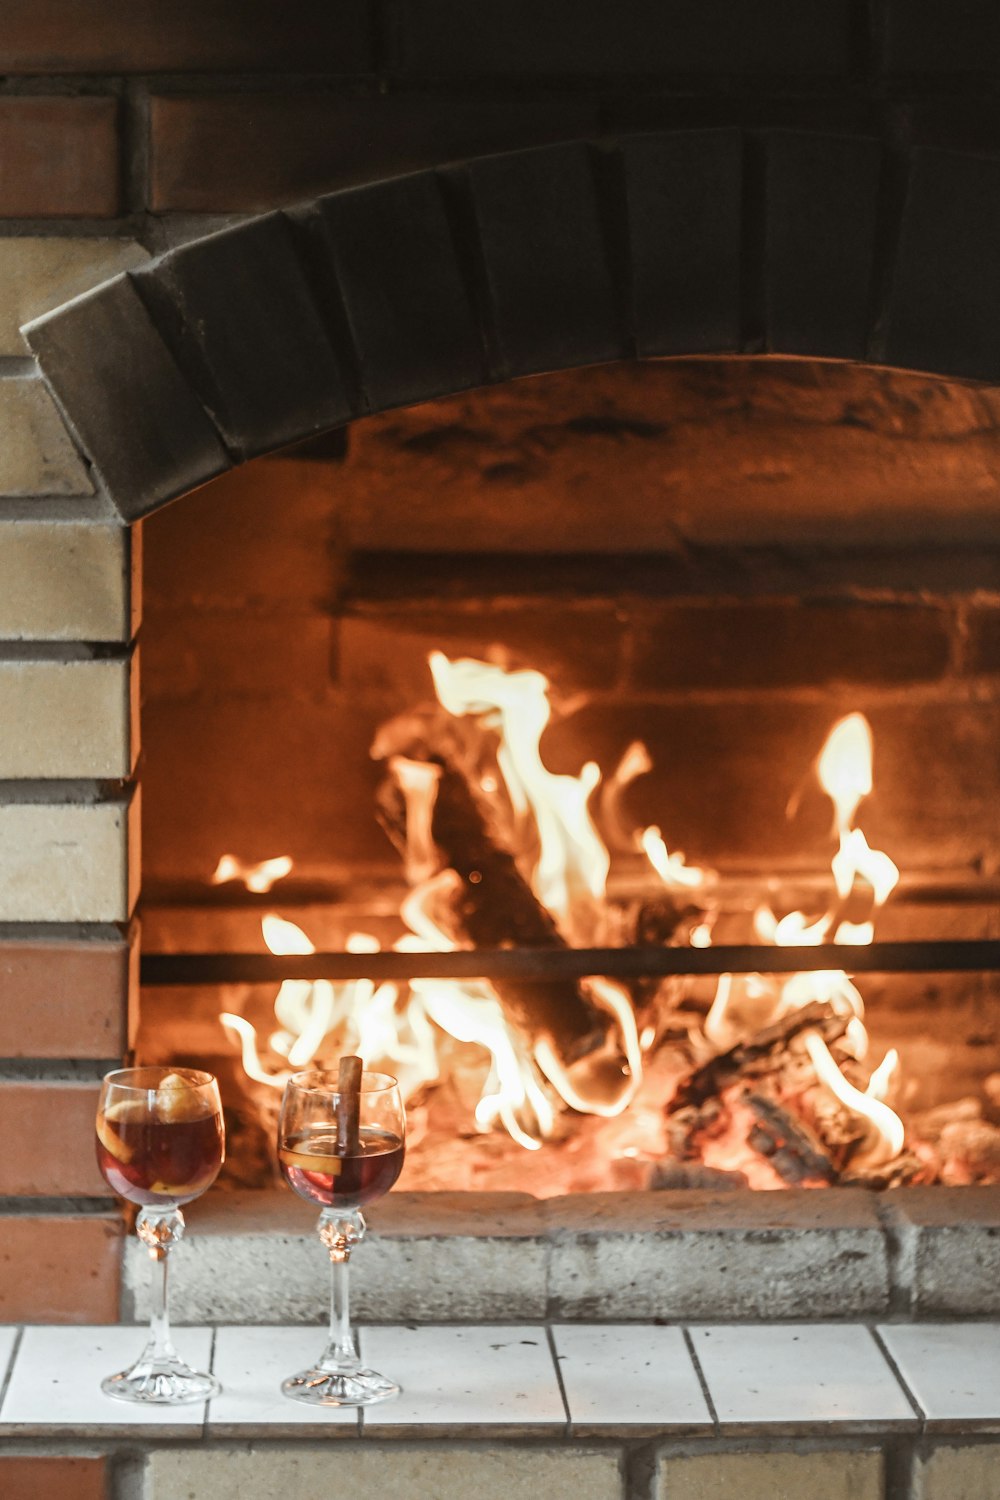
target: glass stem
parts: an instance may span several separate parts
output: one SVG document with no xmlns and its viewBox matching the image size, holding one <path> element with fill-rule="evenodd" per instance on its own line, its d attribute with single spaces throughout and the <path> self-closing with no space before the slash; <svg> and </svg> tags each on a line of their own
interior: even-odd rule
<svg viewBox="0 0 1000 1500">
<path fill-rule="evenodd" d="M 146 1247 L 153 1262 L 152 1277 L 152 1300 L 149 1341 L 143 1356 L 155 1362 L 169 1362 L 178 1360 L 172 1341 L 169 1318 L 169 1253 L 172 1246 L 182 1237 L 185 1223 L 179 1209 L 164 1211 L 144 1210 L 137 1221 L 137 1235 Z"/>
<path fill-rule="evenodd" d="M 360 1361 L 350 1319 L 349 1288 L 349 1261 L 352 1250 L 363 1236 L 366 1228 L 363 1216 L 357 1211 L 348 1214 L 325 1210 L 320 1219 L 318 1233 L 329 1254 L 331 1265 L 331 1284 L 329 1338 L 320 1361 L 320 1367 L 342 1373 L 350 1373 L 360 1369 Z"/>
</svg>

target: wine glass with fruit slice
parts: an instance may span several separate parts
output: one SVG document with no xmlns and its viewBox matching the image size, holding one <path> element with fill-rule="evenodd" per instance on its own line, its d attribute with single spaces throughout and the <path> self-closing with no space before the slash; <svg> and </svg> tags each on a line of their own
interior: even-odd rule
<svg viewBox="0 0 1000 1500">
<path fill-rule="evenodd" d="M 153 1405 L 177 1405 L 204 1400 L 222 1389 L 213 1376 L 193 1370 L 178 1355 L 172 1343 L 168 1312 L 168 1259 L 171 1246 L 181 1238 L 185 1227 L 181 1207 L 201 1195 L 214 1182 L 224 1159 L 223 1117 L 217 1082 L 211 1074 L 188 1068 L 144 1067 L 114 1071 L 103 1079 L 97 1115 L 97 1159 L 102 1174 L 114 1192 L 140 1208 L 135 1231 L 156 1264 L 149 1340 L 134 1365 L 103 1380 L 102 1391 L 117 1399 Z"/>
<path fill-rule="evenodd" d="M 350 1322 L 347 1267 L 353 1249 L 367 1229 L 361 1209 L 388 1192 L 402 1170 L 405 1147 L 405 1116 L 397 1081 L 391 1075 L 364 1071 L 360 1057 L 343 1057 L 336 1073 L 315 1070 L 295 1075 L 286 1084 L 279 1120 L 278 1158 L 283 1177 L 299 1196 L 322 1207 L 317 1231 L 331 1261 L 331 1304 L 328 1342 L 315 1365 L 288 1378 L 281 1384 L 285 1396 L 314 1405 L 334 1407 L 362 1407 L 398 1394 L 398 1385 L 362 1364 Z"/>
</svg>

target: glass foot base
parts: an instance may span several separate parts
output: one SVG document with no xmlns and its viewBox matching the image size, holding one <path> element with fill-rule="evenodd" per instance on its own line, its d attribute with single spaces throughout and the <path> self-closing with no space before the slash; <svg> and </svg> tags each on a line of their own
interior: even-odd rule
<svg viewBox="0 0 1000 1500">
<path fill-rule="evenodd" d="M 377 1403 L 399 1394 L 401 1387 L 377 1372 L 367 1368 L 360 1368 L 351 1372 L 334 1372 L 316 1367 L 301 1372 L 284 1380 L 281 1388 L 285 1397 L 312 1405 L 330 1407 L 358 1407 Z"/>
<path fill-rule="evenodd" d="M 151 1361 L 141 1360 L 131 1368 L 108 1377 L 101 1382 L 101 1389 L 106 1395 L 118 1400 L 154 1406 L 174 1406 L 204 1401 L 221 1393 L 220 1382 L 209 1374 L 197 1372 L 181 1361 Z"/>
</svg>

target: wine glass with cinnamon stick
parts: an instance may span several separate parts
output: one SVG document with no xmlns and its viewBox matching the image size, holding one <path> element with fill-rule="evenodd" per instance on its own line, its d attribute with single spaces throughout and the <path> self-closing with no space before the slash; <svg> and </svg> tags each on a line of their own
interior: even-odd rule
<svg viewBox="0 0 1000 1500">
<path fill-rule="evenodd" d="M 349 1317 L 348 1260 L 367 1229 L 361 1209 L 390 1191 L 403 1166 L 405 1143 L 405 1113 L 396 1080 L 391 1075 L 364 1071 L 360 1057 L 341 1057 L 337 1073 L 317 1069 L 295 1075 L 286 1084 L 279 1120 L 278 1158 L 283 1177 L 299 1196 L 322 1207 L 317 1231 L 331 1261 L 331 1304 L 328 1342 L 315 1365 L 284 1380 L 281 1391 L 288 1397 L 314 1405 L 333 1407 L 360 1407 L 397 1395 L 399 1385 L 361 1363 Z"/>
<path fill-rule="evenodd" d="M 222 1108 L 216 1079 L 208 1072 L 163 1066 L 125 1069 L 109 1073 L 102 1082 L 96 1125 L 98 1168 L 114 1192 L 140 1208 L 135 1231 L 155 1263 L 149 1340 L 134 1365 L 103 1380 L 102 1391 L 115 1398 L 143 1404 L 173 1406 L 207 1399 L 220 1391 L 219 1382 L 210 1374 L 198 1372 L 182 1360 L 173 1346 L 168 1315 L 168 1258 L 171 1247 L 181 1238 L 185 1227 L 181 1207 L 201 1195 L 214 1181 L 225 1157 Z"/>
</svg>

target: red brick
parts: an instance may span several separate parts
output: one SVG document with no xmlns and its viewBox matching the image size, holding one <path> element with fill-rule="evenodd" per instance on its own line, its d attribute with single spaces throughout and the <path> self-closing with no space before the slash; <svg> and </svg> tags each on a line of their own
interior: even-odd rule
<svg viewBox="0 0 1000 1500">
<path fill-rule="evenodd" d="M 121 1244 L 125 1230 L 119 1213 L 97 1215 L 4 1215 L 0 1240 L 0 1319 L 7 1323 L 111 1323 L 119 1320 Z"/>
<path fill-rule="evenodd" d="M 117 129 L 118 101 L 106 96 L 67 98 L 9 96 L 0 99 L 0 215 L 7 217 L 112 217 L 119 210 L 119 175 Z"/>
<path fill-rule="evenodd" d="M 126 1047 L 131 956 L 128 942 L 39 941 L 0 939 L 0 1057 L 69 1058 L 111 1059 L 120 1055 Z"/>
<path fill-rule="evenodd" d="M 297 0 L 292 22 L 287 9 L 275 0 L 240 0 L 238 23 L 230 0 L 172 0 L 167 8 L 152 0 L 123 5 L 116 0 L 32 0 L 5 0 L 0 48 L 0 73 L 203 71 L 208 69 L 339 73 L 368 70 L 372 61 L 367 0 Z"/>
<path fill-rule="evenodd" d="M 401 709 L 421 701 L 433 694 L 427 656 L 436 648 L 450 657 L 466 656 L 497 661 L 510 668 L 531 668 L 547 674 L 557 694 L 611 687 L 617 679 L 623 629 L 613 605 L 577 605 L 556 601 L 543 606 L 454 608 L 438 607 L 381 610 L 346 618 L 339 629 L 339 683 L 350 692 L 392 694 Z"/>
<path fill-rule="evenodd" d="M 851 604 L 744 603 L 737 605 L 667 605 L 642 612 L 633 667 L 637 685 L 645 689 L 820 686 L 838 682 L 888 685 L 939 680 L 948 667 L 950 619 L 944 610 L 928 606 L 886 606 Z"/>
<path fill-rule="evenodd" d="M 151 208 L 155 211 L 250 211 L 297 200 L 344 185 L 464 157 L 576 137 L 596 127 L 596 109 L 586 101 L 461 103 L 394 96 L 374 99 L 343 98 L 327 94 L 285 94 L 274 92 L 201 97 L 160 95 L 151 100 Z"/>
<path fill-rule="evenodd" d="M 968 622 L 968 643 L 967 670 L 974 674 L 1000 675 L 1000 608 L 972 610 Z"/>
<path fill-rule="evenodd" d="M 94 1126 L 99 1087 L 92 1083 L 8 1080 L 0 1084 L 0 1139 L 5 1143 L 0 1158 L 0 1194 L 19 1196 L 112 1196 L 97 1168 L 94 1141 Z"/>
<path fill-rule="evenodd" d="M 0 1457 L 0 1492 L 6 1500 L 39 1500 L 58 1495 L 60 1500 L 104 1500 L 108 1493 L 107 1461 L 101 1458 L 38 1457 Z"/>
</svg>

